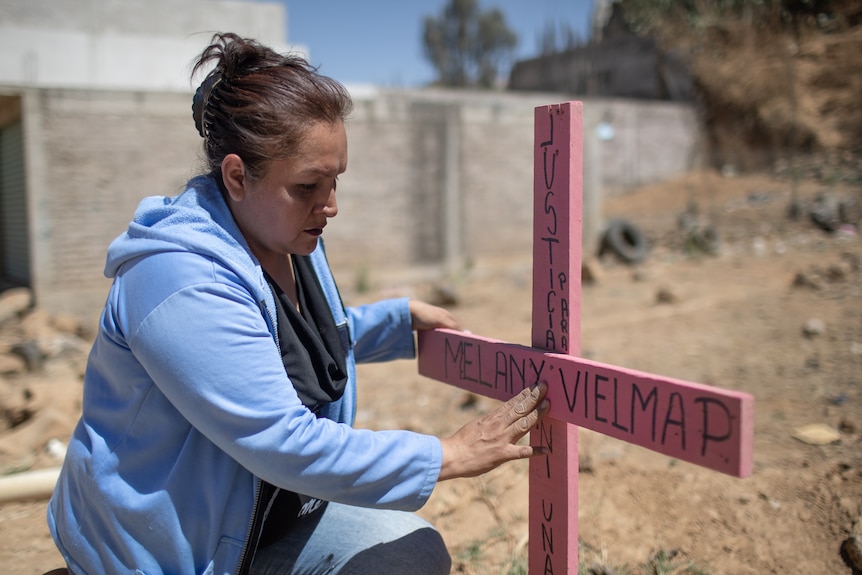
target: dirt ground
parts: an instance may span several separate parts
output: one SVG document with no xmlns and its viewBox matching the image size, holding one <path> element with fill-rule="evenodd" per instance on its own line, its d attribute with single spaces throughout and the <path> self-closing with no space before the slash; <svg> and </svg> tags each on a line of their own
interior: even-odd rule
<svg viewBox="0 0 862 575">
<path fill-rule="evenodd" d="M 722 177 L 713 173 L 698 173 L 607 201 L 606 217 L 621 216 L 636 224 L 651 242 L 650 256 L 636 268 L 606 257 L 592 267 L 597 277 L 582 288 L 582 355 L 598 361 L 747 392 L 755 397 L 754 475 L 746 479 L 728 477 L 584 430 L 580 432 L 579 518 L 581 573 L 856 574 L 839 553 L 855 522 L 862 519 L 862 242 L 854 225 L 826 233 L 805 215 L 819 193 L 862 202 L 859 186 L 805 182 L 798 184 L 766 176 Z M 472 574 L 522 574 L 527 543 L 527 465 L 518 461 L 477 479 L 442 482 L 420 514 L 436 523 L 456 560 L 453 572 Z M 6 472 L 57 466 L 49 439 L 66 440 L 78 414 L 84 347 L 68 337 L 53 339 L 56 352 L 37 373 L 8 368 L 0 381 L 5 417 L 24 421 L 0 434 L 0 468 Z M 361 366 L 358 425 L 373 428 L 405 428 L 442 436 L 497 404 L 417 376 L 415 362 Z M 451 307 L 475 334 L 530 344 L 531 272 L 529 252 L 503 260 L 479 261 L 454 286 L 458 302 Z M 0 564 L 4 573 L 39 574 L 62 564 L 45 527 L 45 500 L 0 502 Z M 344 294 L 348 304 L 391 294 L 435 298 L 435 290 L 424 284 L 391 283 L 367 294 Z M 2 326 L 0 352 L 27 331 L 46 334 L 46 326 L 60 323 L 35 313 L 22 326 Z M 808 424 L 826 424 L 836 435 L 822 445 L 794 437 Z M 717 254 L 706 253 L 691 239 L 707 228 L 718 233 Z M 685 231 L 678 223 L 690 205 L 698 208 Z M 803 207 L 800 219 L 787 216 L 793 205 Z"/>
</svg>

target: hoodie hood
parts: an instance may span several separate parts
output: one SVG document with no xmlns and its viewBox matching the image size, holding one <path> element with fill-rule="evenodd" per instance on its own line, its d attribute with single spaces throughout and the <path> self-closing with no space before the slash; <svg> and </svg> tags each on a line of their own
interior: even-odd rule
<svg viewBox="0 0 862 575">
<path fill-rule="evenodd" d="M 104 275 L 109 278 L 114 278 L 125 263 L 143 256 L 164 252 L 179 251 L 195 253 L 218 260 L 224 265 L 236 271 L 260 300 L 264 298 L 271 299 L 260 265 L 248 246 L 229 209 L 220 189 L 212 176 L 200 176 L 190 180 L 184 192 L 175 197 L 155 196 L 146 198 L 141 201 L 127 230 L 113 241 L 108 248 Z"/>
</svg>

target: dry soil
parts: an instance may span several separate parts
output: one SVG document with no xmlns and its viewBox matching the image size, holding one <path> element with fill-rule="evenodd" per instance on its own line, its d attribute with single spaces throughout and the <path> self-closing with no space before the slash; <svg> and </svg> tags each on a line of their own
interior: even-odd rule
<svg viewBox="0 0 862 575">
<path fill-rule="evenodd" d="M 591 264 L 594 277 L 582 289 L 582 355 L 598 361 L 747 392 L 755 397 L 754 476 L 738 480 L 584 430 L 580 434 L 579 520 L 581 573 L 854 574 L 839 552 L 862 513 L 862 244 L 853 225 L 827 233 L 805 215 L 819 194 L 860 202 L 860 187 L 812 182 L 793 183 L 766 176 L 725 178 L 713 173 L 698 173 L 607 201 L 606 217 L 625 216 L 645 233 L 652 247 L 648 259 L 635 268 L 606 257 Z M 527 542 L 527 465 L 520 462 L 504 466 L 480 478 L 441 483 L 420 513 L 439 526 L 455 558 L 454 572 L 473 574 L 522 574 Z M 39 372 L 8 373 L 1 381 L 7 419 L 15 413 L 26 420 L 0 434 L 0 464 L 6 473 L 58 465 L 48 448 L 49 439 L 66 440 L 78 415 L 83 359 L 87 347 L 66 338 Z M 414 361 L 362 366 L 358 425 L 374 428 L 406 428 L 442 436 L 497 404 L 418 376 Z M 493 261 L 478 261 L 449 288 L 458 296 L 452 308 L 475 334 L 529 344 L 531 272 L 528 250 Z M 0 503 L 0 571 L 38 575 L 62 563 L 45 528 L 45 500 Z M 439 292 L 430 284 L 389 282 L 366 294 L 344 293 L 348 304 L 383 296 L 406 294 L 433 300 Z M 809 424 L 823 424 L 835 432 L 833 440 L 819 445 L 794 437 Z M 708 228 L 720 237 L 717 254 L 704 253 L 691 238 Z M 7 348 L 26 328 L 6 322 L 0 342 Z M 53 322 L 36 311 L 28 316 L 30 335 Z M 667 571 L 648 570 L 648 561 L 664 557 Z M 788 217 L 791 206 L 801 207 L 798 218 Z M 679 225 L 681 214 L 690 213 L 687 228 Z"/>
</svg>

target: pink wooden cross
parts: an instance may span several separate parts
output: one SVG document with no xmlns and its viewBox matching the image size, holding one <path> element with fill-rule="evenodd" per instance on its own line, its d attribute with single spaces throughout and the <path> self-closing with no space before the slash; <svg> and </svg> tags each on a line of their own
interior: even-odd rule
<svg viewBox="0 0 862 575">
<path fill-rule="evenodd" d="M 751 395 L 607 365 L 577 357 L 580 352 L 580 325 L 582 162 L 583 105 L 579 101 L 535 108 L 532 348 L 449 330 L 420 331 L 418 364 L 420 374 L 487 397 L 505 400 L 543 379 L 549 384 L 550 414 L 531 432 L 530 444 L 550 447 L 549 455 L 530 460 L 529 523 L 529 574 L 577 574 L 578 554 L 578 425 L 682 460 L 739 477 L 747 477 L 752 473 L 753 445 L 753 399 Z"/>
</svg>

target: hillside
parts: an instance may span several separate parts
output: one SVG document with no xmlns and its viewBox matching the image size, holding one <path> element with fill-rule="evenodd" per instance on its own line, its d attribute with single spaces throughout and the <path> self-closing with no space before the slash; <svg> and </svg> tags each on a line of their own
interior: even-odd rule
<svg viewBox="0 0 862 575">
<path fill-rule="evenodd" d="M 683 55 L 690 64 L 698 95 L 698 104 L 706 129 L 708 144 L 707 156 L 713 166 L 746 171 L 775 167 L 800 169 L 815 177 L 837 179 L 859 179 L 862 172 L 862 73 L 862 4 L 854 0 L 796 3 L 812 7 L 808 13 L 783 14 L 775 7 L 779 2 L 756 3 L 762 8 L 720 13 L 713 3 L 698 3 L 698 17 L 676 13 L 652 14 L 648 18 L 642 11 L 646 3 L 635 0 L 622 3 L 631 11 L 631 18 L 642 23 L 667 51 Z M 816 12 L 816 4 L 824 5 L 824 11 Z"/>
</svg>

